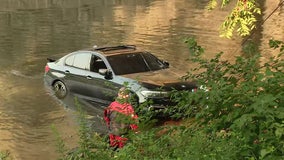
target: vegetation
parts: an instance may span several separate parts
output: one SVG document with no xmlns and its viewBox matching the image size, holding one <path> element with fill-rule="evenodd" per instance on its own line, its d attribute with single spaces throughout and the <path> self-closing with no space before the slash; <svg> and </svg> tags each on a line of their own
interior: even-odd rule
<svg viewBox="0 0 284 160">
<path fill-rule="evenodd" d="M 284 62 L 280 59 L 284 52 L 284 42 L 271 40 L 269 44 L 272 48 L 279 49 L 280 53 L 277 57 L 273 57 L 266 63 L 260 63 L 260 54 L 257 53 L 250 58 L 236 57 L 236 61 L 232 63 L 221 59 L 222 53 L 217 54 L 214 58 L 209 60 L 202 58 L 203 49 L 198 45 L 194 39 L 190 38 L 185 41 L 188 45 L 193 56 L 190 60 L 199 64 L 199 68 L 194 68 L 183 77 L 185 79 L 195 79 L 203 88 L 194 93 L 187 91 L 180 92 L 176 91 L 172 93 L 172 97 L 178 104 L 165 111 L 165 113 L 172 115 L 173 118 L 181 118 L 184 120 L 178 125 L 168 125 L 157 127 L 141 127 L 141 133 L 130 135 L 130 141 L 124 148 L 118 151 L 114 151 L 109 148 L 105 137 L 92 133 L 86 122 L 83 114 L 79 114 L 79 120 L 81 128 L 79 132 L 81 140 L 77 149 L 72 152 L 61 149 L 64 155 L 61 159 L 71 160 L 84 159 L 174 159 L 182 160 L 183 159 L 214 159 L 218 160 L 227 159 L 246 159 L 250 160 L 265 159 L 284 159 L 284 153 Z M 146 124 L 142 121 L 148 118 L 141 117 L 142 124 Z"/>
<path fill-rule="evenodd" d="M 237 2 L 235 6 L 232 10 L 230 14 L 227 16 L 220 29 L 220 35 L 223 37 L 230 38 L 234 35 L 233 34 L 235 30 L 240 36 L 245 36 L 249 35 L 252 30 L 256 27 L 255 24 L 257 20 L 256 19 L 256 15 L 261 14 L 261 11 L 256 2 L 256 0 L 237 0 Z M 211 0 L 208 4 L 207 9 L 211 10 L 215 8 L 218 5 L 217 0 Z M 222 0 L 221 3 L 221 8 L 223 8 L 228 5 L 228 3 L 232 1 L 233 0 Z"/>
<path fill-rule="evenodd" d="M 220 134 L 223 139 L 229 140 L 221 151 L 228 150 L 231 143 L 236 147 L 232 153 L 238 155 L 244 159 L 262 159 L 266 158 L 273 159 L 281 159 L 284 155 L 284 111 L 284 61 L 280 58 L 284 53 L 284 47 L 283 42 L 270 40 L 270 47 L 280 49 L 280 55 L 273 57 L 263 64 L 260 61 L 261 56 L 258 52 L 253 56 L 249 58 L 240 57 L 236 57 L 236 61 L 233 64 L 221 59 L 222 53 L 217 54 L 215 58 L 208 60 L 201 58 L 203 52 L 193 39 L 189 39 L 185 42 L 192 44 L 189 48 L 197 53 L 191 60 L 200 64 L 200 68 L 195 68 L 184 77 L 185 79 L 192 78 L 197 80 L 199 84 L 207 87 L 210 91 L 201 90 L 194 94 L 183 92 L 177 92 L 173 94 L 174 98 L 179 104 L 171 112 L 175 113 L 174 116 L 191 117 L 195 117 L 198 121 L 198 123 L 211 138 L 220 140 Z M 239 159 L 236 155 L 233 159 Z"/>
<path fill-rule="evenodd" d="M 77 99 L 75 99 L 75 102 L 78 110 L 77 119 L 80 127 L 78 132 L 79 138 L 78 147 L 74 148 L 68 148 L 57 131 L 54 125 L 52 128 L 56 136 L 57 142 L 58 153 L 60 153 L 60 160 L 78 160 L 105 159 L 111 159 L 111 155 L 112 153 L 109 148 L 106 140 L 107 138 L 105 134 L 105 136 L 101 136 L 97 133 L 93 131 L 93 130 L 90 126 L 88 121 L 86 117 L 86 113 L 82 110 L 81 105 Z"/>
<path fill-rule="evenodd" d="M 10 154 L 8 151 L 0 151 L 0 160 L 10 160 L 11 159 Z"/>
</svg>

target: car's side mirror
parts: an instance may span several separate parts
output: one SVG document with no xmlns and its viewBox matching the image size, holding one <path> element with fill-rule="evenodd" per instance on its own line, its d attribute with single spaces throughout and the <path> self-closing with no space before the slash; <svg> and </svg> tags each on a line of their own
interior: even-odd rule
<svg viewBox="0 0 284 160">
<path fill-rule="evenodd" d="M 108 70 L 105 72 L 105 79 L 109 79 L 107 80 L 113 79 L 113 76 L 112 71 Z"/>
<path fill-rule="evenodd" d="M 167 66 L 171 65 L 168 63 L 170 62 L 165 61 L 164 60 L 164 64 Z"/>
<path fill-rule="evenodd" d="M 99 69 L 99 73 L 102 75 L 104 75 L 104 78 L 108 80 L 113 78 L 113 76 L 112 72 L 108 69 Z"/>
</svg>

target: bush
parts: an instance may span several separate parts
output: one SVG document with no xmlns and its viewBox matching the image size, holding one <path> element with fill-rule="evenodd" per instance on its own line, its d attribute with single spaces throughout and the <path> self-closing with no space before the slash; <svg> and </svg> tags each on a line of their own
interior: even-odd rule
<svg viewBox="0 0 284 160">
<path fill-rule="evenodd" d="M 79 138 L 78 147 L 74 148 L 66 148 L 69 146 L 66 146 L 60 135 L 54 126 L 52 127 L 54 132 L 57 139 L 57 143 L 58 153 L 60 153 L 60 158 L 58 159 L 65 160 L 82 160 L 97 159 L 106 160 L 111 159 L 112 155 L 112 153 L 108 146 L 108 144 L 105 136 L 102 136 L 94 132 L 89 123 L 86 117 L 86 114 L 82 109 L 81 105 L 77 99 L 75 99 L 75 103 L 77 107 L 78 111 L 77 112 L 77 120 L 79 124 L 79 129 L 78 134 Z"/>
<path fill-rule="evenodd" d="M 194 39 L 187 39 L 186 43 L 191 44 L 190 49 L 196 52 L 191 60 L 198 63 L 199 67 L 192 70 L 183 79 L 194 79 L 202 86 L 206 86 L 210 91 L 200 90 L 194 94 L 187 92 L 175 92 L 172 96 L 179 104 L 168 112 L 175 113 L 174 116 L 179 117 L 196 117 L 199 121 L 201 125 L 205 125 L 208 130 L 208 134 L 215 134 L 222 131 L 227 134 L 230 134 L 230 141 L 235 142 L 238 147 L 238 154 L 245 158 L 262 159 L 268 157 L 274 159 L 283 158 L 284 154 L 284 99 L 284 62 L 281 58 L 284 50 L 284 42 L 270 40 L 270 46 L 274 48 L 280 48 L 280 55 L 270 58 L 268 62 L 261 64 L 260 61 L 261 55 L 257 53 L 249 58 L 238 56 L 233 64 L 229 62 L 221 59 L 222 53 L 217 54 L 213 59 L 207 60 L 201 57 L 202 53 Z"/>
</svg>

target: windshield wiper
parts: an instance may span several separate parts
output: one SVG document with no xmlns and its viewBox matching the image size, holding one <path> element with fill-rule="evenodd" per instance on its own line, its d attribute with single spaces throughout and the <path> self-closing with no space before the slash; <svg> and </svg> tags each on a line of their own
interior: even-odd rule
<svg viewBox="0 0 284 160">
<path fill-rule="evenodd" d="M 149 70 L 152 71 L 152 70 L 146 60 L 143 54 L 144 53 L 140 53 L 140 54 L 142 57 L 144 62 Z"/>
</svg>

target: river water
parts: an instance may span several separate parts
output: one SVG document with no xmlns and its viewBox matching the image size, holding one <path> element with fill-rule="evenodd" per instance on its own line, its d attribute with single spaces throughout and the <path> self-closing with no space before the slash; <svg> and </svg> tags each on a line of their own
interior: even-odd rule
<svg viewBox="0 0 284 160">
<path fill-rule="evenodd" d="M 8 150 L 13 158 L 19 160 L 48 160 L 58 158 L 55 136 L 51 128 L 53 124 L 69 146 L 76 146 L 76 129 L 77 125 L 72 106 L 73 98 L 64 101 L 60 101 L 53 97 L 43 83 L 43 75 L 46 58 L 61 53 L 65 53 L 95 45 L 99 46 L 104 45 L 132 44 L 151 51 L 159 57 L 168 61 L 172 67 L 177 68 L 184 72 L 194 66 L 185 60 L 189 57 L 186 45 L 181 41 L 186 37 L 194 35 L 201 46 L 205 47 L 207 57 L 212 57 L 216 52 L 225 51 L 224 59 L 232 60 L 234 56 L 239 54 L 242 41 L 241 37 L 235 37 L 230 40 L 219 37 L 218 30 L 221 23 L 228 12 L 228 9 L 219 9 L 209 12 L 204 9 L 208 0 L 148 0 L 142 1 L 130 0 L 11 0 L 0 0 L 0 112 L 0 151 Z M 284 34 L 283 9 L 279 9 L 270 19 L 266 21 L 261 29 L 256 32 L 261 49 L 266 56 L 275 53 L 267 47 L 268 38 L 275 38 L 284 41 Z M 277 0 L 268 0 L 263 2 L 262 6 L 264 13 L 262 20 L 271 13 L 278 4 Z M 100 112 L 90 106 L 85 108 L 90 117 L 96 117 Z M 98 117 L 94 123 L 100 122 Z"/>
</svg>

